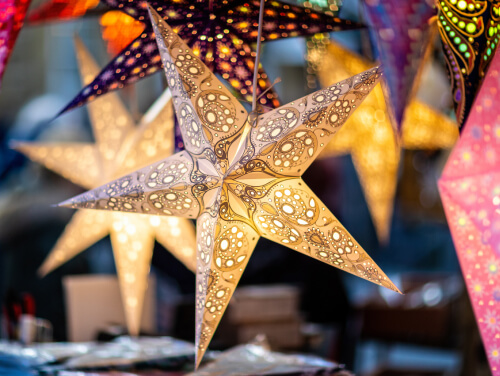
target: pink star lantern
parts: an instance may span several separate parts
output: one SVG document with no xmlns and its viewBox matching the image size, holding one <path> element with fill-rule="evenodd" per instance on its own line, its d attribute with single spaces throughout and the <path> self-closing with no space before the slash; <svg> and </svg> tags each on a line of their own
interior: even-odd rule
<svg viewBox="0 0 500 376">
<path fill-rule="evenodd" d="M 17 37 L 24 22 L 25 16 L 31 0 L 2 0 L 0 3 L 0 84 L 8 61 L 12 52 Z"/>
<path fill-rule="evenodd" d="M 461 138 L 452 153 L 445 167 L 439 183 L 440 192 L 458 256 L 493 375 L 500 375 L 500 114 L 496 105 L 500 100 L 500 54 L 496 54 L 464 128 Z"/>
</svg>

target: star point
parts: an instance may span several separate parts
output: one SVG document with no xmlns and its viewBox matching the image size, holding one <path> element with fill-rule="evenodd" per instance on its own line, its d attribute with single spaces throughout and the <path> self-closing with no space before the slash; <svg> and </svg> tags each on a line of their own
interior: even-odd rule
<svg viewBox="0 0 500 376">
<path fill-rule="evenodd" d="M 148 4 L 158 12 L 161 18 L 169 22 L 172 27 L 204 62 L 209 69 L 221 75 L 246 100 L 252 100 L 252 87 L 250 78 L 253 74 L 255 52 L 252 46 L 256 39 L 260 0 L 251 0 L 244 3 L 238 0 L 218 1 L 197 1 L 195 7 L 190 1 L 160 0 L 152 0 L 145 2 L 122 0 L 100 0 L 113 10 L 121 11 L 145 26 L 144 31 L 114 58 L 102 72 L 72 100 L 62 112 L 66 111 L 88 102 L 96 97 L 134 82 L 161 70 L 161 63 L 151 25 L 148 21 Z M 262 36 L 266 41 L 325 32 L 359 29 L 363 25 L 326 14 L 278 0 L 267 2 L 264 17 Z M 70 5 L 77 0 L 50 0 L 35 11 L 37 22 L 58 15 L 64 18 L 68 13 L 63 10 L 77 9 L 85 11 L 87 7 Z M 259 95 L 271 86 L 269 79 L 261 65 L 258 72 L 259 78 L 257 90 Z M 270 90 L 258 100 L 261 104 L 276 107 L 280 104 L 274 91 Z M 80 16 L 82 12 L 75 12 L 74 16 Z M 113 74 L 118 69 L 120 74 Z M 140 58 L 132 58 L 138 54 Z"/>
<path fill-rule="evenodd" d="M 69 207 L 112 210 L 111 203 L 119 203 L 122 210 L 139 213 L 170 215 L 197 219 L 197 266 L 196 329 L 197 365 L 203 356 L 260 237 L 264 237 L 323 262 L 398 292 L 397 288 L 304 182 L 301 176 L 351 114 L 379 81 L 382 74 L 378 66 L 260 116 L 254 128 L 248 121 L 248 113 L 219 80 L 204 65 L 160 16 L 150 9 L 151 17 L 166 75 L 173 94 L 173 100 L 186 150 L 69 200 Z M 217 178 L 205 174 L 207 163 L 217 172 Z"/>
</svg>

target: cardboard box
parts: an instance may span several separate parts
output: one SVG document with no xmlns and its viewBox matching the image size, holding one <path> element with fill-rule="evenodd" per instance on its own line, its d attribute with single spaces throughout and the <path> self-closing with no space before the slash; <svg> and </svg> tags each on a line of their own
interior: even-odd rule
<svg viewBox="0 0 500 376">
<path fill-rule="evenodd" d="M 77 275 L 63 277 L 63 284 L 65 293 L 68 339 L 74 342 L 83 342 L 95 340 L 98 332 L 111 324 L 126 326 L 124 310 L 117 277 L 110 275 Z M 147 291 L 145 295 L 141 324 L 141 330 L 154 334 L 156 327 L 155 313 L 156 301 L 156 280 L 150 276 Z"/>
<path fill-rule="evenodd" d="M 291 320 L 264 323 L 242 324 L 238 326 L 237 331 L 238 343 L 246 343 L 252 341 L 258 334 L 264 334 L 267 338 L 271 347 L 273 350 L 290 349 L 297 349 L 303 345 L 303 337 L 301 330 L 302 321 L 299 316 Z"/>
<path fill-rule="evenodd" d="M 294 321 L 298 316 L 299 291 L 296 287 L 284 285 L 275 285 L 271 286 L 247 286 L 236 289 L 230 304 L 229 314 L 232 323 L 236 324 L 259 323 L 264 323 L 282 321 Z"/>
</svg>

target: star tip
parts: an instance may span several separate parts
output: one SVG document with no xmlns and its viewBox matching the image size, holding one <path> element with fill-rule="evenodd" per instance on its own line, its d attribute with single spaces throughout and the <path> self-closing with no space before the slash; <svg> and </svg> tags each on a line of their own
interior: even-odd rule
<svg viewBox="0 0 500 376">
<path fill-rule="evenodd" d="M 149 2 L 146 2 L 147 7 L 149 15 L 150 15 L 151 18 L 155 12 L 156 14 L 156 11 L 151 5 Z"/>
<path fill-rule="evenodd" d="M 384 248 L 388 246 L 389 244 L 389 236 L 385 235 L 377 235 L 379 245 Z"/>
<path fill-rule="evenodd" d="M 385 287 L 393 291 L 402 295 L 406 295 L 389 279 L 388 282 L 389 282 L 389 286 L 385 285 Z"/>
<path fill-rule="evenodd" d="M 402 129 L 400 125 L 400 123 L 398 123 L 395 130 L 394 131 L 394 140 L 396 144 L 397 147 L 402 148 L 403 144 L 402 136 Z"/>
<path fill-rule="evenodd" d="M 20 151 L 20 150 L 25 143 L 21 141 L 15 140 L 10 140 L 8 143 L 8 148 L 13 150 Z"/>
<path fill-rule="evenodd" d="M 37 271 L 36 273 L 38 277 L 38 278 L 43 279 L 41 278 L 47 277 L 45 276 L 49 273 L 49 269 L 48 271 L 47 268 L 42 265 Z"/>
<path fill-rule="evenodd" d="M 72 204 L 71 200 L 66 200 L 64 201 L 56 204 L 50 205 L 53 207 L 61 207 L 72 208 L 73 204 Z"/>
<path fill-rule="evenodd" d="M 195 371 L 198 370 L 203 358 L 204 354 L 204 352 L 203 351 L 198 349 L 195 354 Z"/>
<path fill-rule="evenodd" d="M 75 44 L 79 47 L 81 47 L 82 44 L 83 46 L 83 42 L 78 33 L 76 31 L 72 34 L 72 38 Z"/>
</svg>

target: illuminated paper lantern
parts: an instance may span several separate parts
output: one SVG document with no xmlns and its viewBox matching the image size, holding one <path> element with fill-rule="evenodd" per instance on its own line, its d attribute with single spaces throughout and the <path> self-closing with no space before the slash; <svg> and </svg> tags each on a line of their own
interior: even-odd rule
<svg viewBox="0 0 500 376">
<path fill-rule="evenodd" d="M 378 238 L 383 243 L 388 243 L 400 160 L 400 148 L 432 150 L 452 147 L 458 138 L 458 126 L 446 116 L 441 114 L 419 101 L 413 99 L 408 106 L 403 124 L 400 145 L 395 139 L 382 89 L 379 85 L 373 90 L 332 140 L 325 148 L 320 157 L 324 158 L 340 155 L 350 154 L 358 175 L 373 221 Z M 317 73 L 322 86 L 327 86 L 370 68 L 375 65 L 335 43 L 331 42 L 327 47 Z"/>
<path fill-rule="evenodd" d="M 301 176 L 345 121 L 382 77 L 378 68 L 371 69 L 332 86 L 262 115 L 250 117 L 241 104 L 154 10 L 149 8 L 168 83 L 173 93 L 173 101 L 185 145 L 184 151 L 62 203 L 66 207 L 106 210 L 114 210 L 118 205 L 122 211 L 163 215 L 197 219 L 197 269 L 196 328 L 197 366 L 201 360 L 257 243 L 262 236 L 321 261 L 393 290 L 399 291 L 355 240 L 303 181 Z"/>
<path fill-rule="evenodd" d="M 438 25 L 453 91 L 453 96 L 457 119 L 460 126 L 464 124 L 471 109 L 473 102 L 485 76 L 489 65 L 499 43 L 500 5 L 500 0 L 439 0 L 435 2 L 438 8 Z"/>
<path fill-rule="evenodd" d="M 423 64 L 425 52 L 429 44 L 431 33 L 429 21 L 435 14 L 433 0 L 364 0 L 364 8 L 368 25 L 377 43 L 379 58 L 384 68 L 385 77 L 384 84 L 390 109 L 391 117 L 394 123 L 394 129 L 400 132 L 406 108 L 414 94 L 414 83 Z"/>
<path fill-rule="evenodd" d="M 145 22 L 145 31 L 114 58 L 89 85 L 84 88 L 65 108 L 62 112 L 83 104 L 96 97 L 134 82 L 161 70 L 161 62 L 151 25 L 148 21 L 147 6 L 148 2 L 163 17 L 212 71 L 220 75 L 247 101 L 252 101 L 252 82 L 255 53 L 252 46 L 256 41 L 260 0 L 255 0 L 244 2 L 237 0 L 192 2 L 187 0 L 153 0 L 149 1 L 104 0 L 100 1 L 112 9 L 121 11 L 141 22 Z M 277 0 L 273 0 L 266 3 L 262 35 L 263 39 L 268 41 L 277 39 L 359 28 L 359 24 L 319 12 Z M 275 107 L 279 104 L 276 94 L 271 90 L 258 100 L 261 105 Z M 260 67 L 257 91 L 260 95 L 271 86 L 266 73 Z"/>
<path fill-rule="evenodd" d="M 14 47 L 18 35 L 23 25 L 27 10 L 31 0 L 4 0 L 0 2 L 0 85 L 7 64 Z"/>
<path fill-rule="evenodd" d="M 88 105 L 96 143 L 19 143 L 16 148 L 33 160 L 60 174 L 69 180 L 88 189 L 98 186 L 104 182 L 170 155 L 174 148 L 173 109 L 170 102 L 170 93 L 166 92 L 152 107 L 137 127 L 116 94 L 111 94 Z M 81 210 L 76 213 L 40 269 L 41 274 L 45 275 L 109 234 L 111 239 L 123 300 L 129 334 L 135 335 L 139 333 L 143 301 L 146 288 L 155 238 L 192 271 L 196 268 L 196 243 L 193 223 L 186 219 L 124 213 L 117 211 L 121 208 L 118 202 L 113 212 L 106 212 Z M 95 75 L 100 70 L 81 42 L 77 40 L 76 45 L 82 81 L 88 83 Z"/>
<path fill-rule="evenodd" d="M 101 17 L 100 22 L 102 29 L 102 37 L 107 43 L 108 52 L 113 55 L 118 54 L 143 32 L 145 27 L 144 24 L 124 13 L 119 11 L 108 11 Z"/>
<path fill-rule="evenodd" d="M 500 375 L 500 201 L 500 113 L 497 108 L 500 98 L 500 55 L 496 53 L 462 132 L 461 137 L 451 154 L 439 182 L 440 193 L 470 298 L 492 372 L 494 376 Z"/>
<path fill-rule="evenodd" d="M 99 0 L 52 0 L 49 2 L 44 3 L 30 13 L 28 18 L 29 22 L 33 23 L 50 21 L 67 20 L 83 16 L 90 10 L 96 8 L 99 4 Z"/>
</svg>

